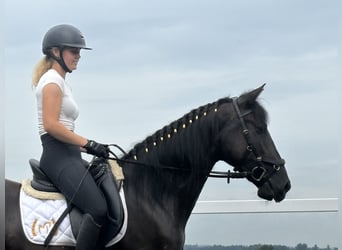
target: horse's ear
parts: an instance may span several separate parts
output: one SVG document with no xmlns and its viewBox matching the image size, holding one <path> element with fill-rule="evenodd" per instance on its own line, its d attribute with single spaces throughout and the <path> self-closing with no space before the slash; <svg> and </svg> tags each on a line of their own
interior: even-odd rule
<svg viewBox="0 0 342 250">
<path fill-rule="evenodd" d="M 260 94 L 264 89 L 264 87 L 266 84 L 265 82 L 264 84 L 257 88 L 249 92 L 242 94 L 239 98 L 239 102 L 241 105 L 244 104 L 253 104 L 256 100 Z"/>
</svg>

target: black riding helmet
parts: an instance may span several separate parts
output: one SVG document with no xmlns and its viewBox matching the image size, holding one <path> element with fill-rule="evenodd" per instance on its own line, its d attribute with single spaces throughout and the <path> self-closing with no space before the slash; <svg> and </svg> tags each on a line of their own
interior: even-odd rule
<svg viewBox="0 0 342 250">
<path fill-rule="evenodd" d="M 65 47 L 69 47 L 92 50 L 87 46 L 83 34 L 75 27 L 71 25 L 66 24 L 62 24 L 53 27 L 49 30 L 47 32 L 44 37 L 42 45 L 42 50 L 44 54 L 53 58 L 60 64 L 65 71 L 70 73 L 72 72 L 65 64 L 63 57 L 57 58 L 51 53 L 51 48 L 55 47 L 59 48 L 61 55 Z"/>
</svg>

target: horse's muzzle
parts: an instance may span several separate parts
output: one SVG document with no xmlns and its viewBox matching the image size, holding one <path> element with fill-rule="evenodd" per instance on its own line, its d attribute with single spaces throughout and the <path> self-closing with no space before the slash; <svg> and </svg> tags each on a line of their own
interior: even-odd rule
<svg viewBox="0 0 342 250">
<path fill-rule="evenodd" d="M 291 188 L 291 184 L 289 180 L 282 188 L 274 188 L 271 181 L 266 181 L 258 190 L 258 196 L 263 199 L 270 201 L 274 199 L 275 202 L 280 202 L 285 199 L 287 193 L 290 189 Z"/>
</svg>

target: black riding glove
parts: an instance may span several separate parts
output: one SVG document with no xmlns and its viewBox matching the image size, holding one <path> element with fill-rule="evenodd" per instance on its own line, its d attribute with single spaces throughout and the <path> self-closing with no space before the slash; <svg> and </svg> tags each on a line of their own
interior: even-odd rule
<svg viewBox="0 0 342 250">
<path fill-rule="evenodd" d="M 83 146 L 86 150 L 87 153 L 90 154 L 107 159 L 108 157 L 109 159 L 109 150 L 108 145 L 97 143 L 97 142 L 92 140 L 88 140 L 87 144 L 84 146 Z"/>
</svg>

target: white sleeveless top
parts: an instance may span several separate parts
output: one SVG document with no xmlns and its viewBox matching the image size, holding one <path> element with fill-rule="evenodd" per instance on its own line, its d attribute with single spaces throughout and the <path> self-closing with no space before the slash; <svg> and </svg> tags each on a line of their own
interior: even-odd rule
<svg viewBox="0 0 342 250">
<path fill-rule="evenodd" d="M 71 89 L 63 77 L 60 76 L 56 70 L 50 69 L 46 73 L 42 75 L 35 89 L 35 91 L 37 102 L 38 120 L 38 124 L 39 136 L 47 133 L 45 130 L 43 125 L 42 112 L 43 89 L 48 83 L 53 83 L 60 87 L 63 94 L 60 113 L 59 117 L 59 121 L 69 130 L 74 131 L 75 125 L 75 121 L 78 117 L 79 113 L 78 107 L 73 97 Z"/>
</svg>

